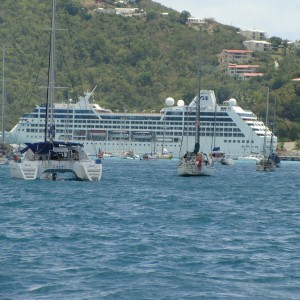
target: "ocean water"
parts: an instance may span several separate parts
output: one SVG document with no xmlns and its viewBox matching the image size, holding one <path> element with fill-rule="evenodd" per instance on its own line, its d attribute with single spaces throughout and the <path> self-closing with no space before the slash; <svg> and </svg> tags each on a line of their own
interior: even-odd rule
<svg viewBox="0 0 300 300">
<path fill-rule="evenodd" d="M 300 299 L 300 162 L 282 162 L 282 166 L 273 173 L 257 173 L 253 162 L 237 162 L 233 167 L 217 165 L 215 175 L 211 177 L 178 177 L 176 171 L 178 160 L 156 161 L 122 160 L 113 158 L 104 160 L 103 179 L 99 182 L 57 181 L 24 181 L 10 178 L 8 165 L 0 167 L 0 299 L 172 299 Z"/>
</svg>

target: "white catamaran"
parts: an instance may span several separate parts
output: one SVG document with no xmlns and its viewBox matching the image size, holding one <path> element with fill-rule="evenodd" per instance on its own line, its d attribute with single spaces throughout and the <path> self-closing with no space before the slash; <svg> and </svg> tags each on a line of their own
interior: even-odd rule
<svg viewBox="0 0 300 300">
<path fill-rule="evenodd" d="M 84 149 L 83 144 L 77 142 L 59 141 L 55 141 L 55 129 L 54 116 L 56 113 L 54 108 L 55 90 L 55 77 L 54 73 L 55 53 L 55 18 L 56 2 L 53 0 L 52 5 L 51 47 L 50 56 L 48 89 L 46 106 L 43 107 L 43 112 L 39 119 L 39 126 L 44 127 L 43 131 L 44 135 L 40 134 L 34 138 L 26 134 L 21 142 L 26 144 L 25 148 L 21 150 L 22 158 L 15 155 L 13 160 L 9 164 L 12 177 L 28 180 L 39 179 L 49 179 L 56 180 L 58 174 L 66 173 L 70 173 L 80 180 L 97 181 L 101 180 L 102 170 L 102 166 L 101 159 L 92 160 Z M 31 139 L 33 142 L 26 142 Z M 57 120 L 58 123 L 62 120 Z M 42 138 L 45 140 L 41 142 Z"/>
</svg>

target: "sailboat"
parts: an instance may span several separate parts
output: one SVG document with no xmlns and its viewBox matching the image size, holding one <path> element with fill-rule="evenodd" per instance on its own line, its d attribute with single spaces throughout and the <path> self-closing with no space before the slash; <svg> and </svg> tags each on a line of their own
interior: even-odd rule
<svg viewBox="0 0 300 300">
<path fill-rule="evenodd" d="M 58 175 L 69 173 L 79 180 L 94 181 L 100 181 L 102 174 L 102 163 L 100 158 L 93 161 L 85 151 L 83 145 L 79 143 L 73 143 L 66 141 L 55 141 L 54 105 L 55 93 L 55 76 L 54 72 L 55 56 L 55 21 L 56 1 L 52 0 L 52 15 L 51 38 L 49 66 L 49 73 L 47 98 L 45 119 L 44 136 L 44 142 L 25 143 L 26 147 L 20 151 L 23 156 L 21 159 L 15 154 L 13 160 L 9 162 L 11 177 L 27 180 L 42 179 L 59 180 Z"/>
<path fill-rule="evenodd" d="M 163 138 L 161 152 L 157 152 L 156 149 L 156 144 L 157 142 L 155 134 L 152 135 L 152 142 L 151 151 L 147 153 L 144 153 L 142 157 L 145 160 L 160 160 L 171 159 L 173 158 L 173 154 L 172 152 L 167 150 L 168 149 L 164 146 L 165 134 L 165 126 L 164 124 Z"/>
<path fill-rule="evenodd" d="M 6 99 L 5 80 L 5 50 L 3 46 L 3 60 L 2 69 L 3 73 L 2 86 L 2 133 L 0 145 L 0 165 L 8 164 L 8 160 L 12 154 L 12 146 L 6 143 L 5 140 L 5 111 Z"/>
<path fill-rule="evenodd" d="M 275 121 L 276 113 L 277 103 L 276 98 L 275 96 L 274 110 L 272 126 L 271 140 L 270 143 L 270 152 L 271 158 L 275 163 L 276 167 L 280 167 L 281 166 L 281 162 L 278 153 L 277 154 L 275 150 L 274 152 L 273 142 L 275 133 Z"/>
<path fill-rule="evenodd" d="M 163 139 L 161 147 L 161 152 L 159 152 L 155 153 L 155 157 L 158 159 L 171 159 L 173 158 L 173 154 L 165 147 L 165 140 L 166 126 L 166 122 L 164 118 L 163 133 Z M 174 99 L 166 99 L 166 103 L 167 105 L 168 101 L 174 101 Z"/>
<path fill-rule="evenodd" d="M 273 150 L 272 144 L 270 145 L 270 149 L 268 154 L 267 147 L 267 128 L 268 124 L 269 104 L 269 86 L 267 89 L 267 96 L 266 115 L 265 133 L 264 137 L 263 156 L 260 160 L 256 162 L 256 171 L 275 171 L 276 167 L 276 164 L 274 159 L 272 158 Z M 272 143 L 272 137 L 270 142 Z"/>
<path fill-rule="evenodd" d="M 214 167 L 212 162 L 210 158 L 206 153 L 200 152 L 200 106 L 201 92 L 199 87 L 198 94 L 194 100 L 196 105 L 195 131 L 195 145 L 193 151 L 187 151 L 179 160 L 179 164 L 177 168 L 178 174 L 180 176 L 208 176 L 213 175 L 214 171 Z"/>
<path fill-rule="evenodd" d="M 216 117 L 217 103 L 215 106 L 214 131 L 213 138 L 213 148 L 211 153 L 210 156 L 214 164 L 216 162 L 223 164 L 221 165 L 234 165 L 234 161 L 229 155 L 225 154 L 226 153 L 220 150 L 222 149 L 218 146 L 216 146 Z"/>
</svg>

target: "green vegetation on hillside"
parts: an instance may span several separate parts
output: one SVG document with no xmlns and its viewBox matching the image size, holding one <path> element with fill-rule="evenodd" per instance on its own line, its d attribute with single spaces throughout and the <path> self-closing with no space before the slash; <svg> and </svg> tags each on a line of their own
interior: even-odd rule
<svg viewBox="0 0 300 300">
<path fill-rule="evenodd" d="M 133 6 L 148 13 L 144 18 L 133 17 L 129 18 L 111 14 L 91 13 L 92 9 L 97 7 L 94 1 L 80 0 L 57 0 L 57 79 L 57 85 L 63 88 L 57 90 L 57 99 L 61 101 L 71 98 L 75 99 L 86 90 L 92 90 L 96 85 L 95 101 L 102 106 L 113 110 L 142 111 L 158 110 L 162 108 L 165 98 L 172 97 L 176 100 L 183 99 L 186 103 L 190 102 L 197 92 L 197 65 L 201 70 L 201 89 L 214 89 L 219 102 L 235 97 L 243 108 L 252 110 L 263 119 L 265 115 L 266 87 L 270 86 L 270 115 L 273 114 L 273 104 L 276 97 L 277 105 L 276 133 L 281 139 L 295 140 L 300 138 L 300 111 L 299 107 L 300 85 L 290 80 L 300 76 L 300 51 L 288 48 L 284 42 L 283 54 L 273 53 L 255 53 L 252 63 L 259 64 L 265 76 L 245 81 L 231 77 L 219 69 L 217 55 L 224 49 L 243 49 L 242 43 L 243 37 L 237 33 L 237 28 L 220 24 L 210 18 L 201 31 L 190 28 L 182 21 L 187 12 L 176 12 L 149 0 L 132 1 Z M 30 112 L 35 105 L 45 103 L 46 90 L 51 1 L 47 0 L 0 0 L 0 44 L 6 48 L 6 59 L 7 129 L 11 128 L 24 112 Z M 280 38 L 271 38 L 272 42 L 278 45 L 282 42 Z M 279 63 L 279 68 L 275 70 L 274 63 L 276 59 Z M 169 12 L 168 16 L 161 17 L 160 12 Z M 114 1 L 105 1 L 111 8 Z"/>
</svg>

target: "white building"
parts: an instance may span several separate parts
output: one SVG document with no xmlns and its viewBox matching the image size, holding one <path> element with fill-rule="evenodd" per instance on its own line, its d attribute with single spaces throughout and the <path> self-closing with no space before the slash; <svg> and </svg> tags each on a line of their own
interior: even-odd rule
<svg viewBox="0 0 300 300">
<path fill-rule="evenodd" d="M 219 63 L 222 65 L 226 65 L 230 63 L 245 63 L 247 62 L 252 58 L 253 50 L 233 50 L 223 49 L 223 50 L 219 56 Z"/>
<path fill-rule="evenodd" d="M 189 17 L 187 20 L 186 24 L 190 26 L 197 25 L 201 25 L 206 23 L 205 20 L 206 19 L 199 18 Z"/>
<path fill-rule="evenodd" d="M 245 80 L 250 78 L 253 77 L 259 76 L 263 76 L 263 73 L 258 73 L 257 70 L 260 66 L 258 65 L 243 65 L 233 64 L 229 64 L 227 67 L 227 73 L 231 76 L 238 76 Z"/>
<path fill-rule="evenodd" d="M 240 30 L 240 34 L 244 36 L 246 39 L 253 40 L 259 40 L 264 41 L 262 40 L 267 40 L 267 33 L 263 31 L 259 30 L 252 29 L 254 30 L 249 29 L 247 30 Z"/>
<path fill-rule="evenodd" d="M 248 50 L 258 51 L 265 52 L 270 50 L 272 45 L 268 42 L 267 41 L 255 40 L 246 40 L 248 41 L 244 41 L 243 44 Z"/>
</svg>

